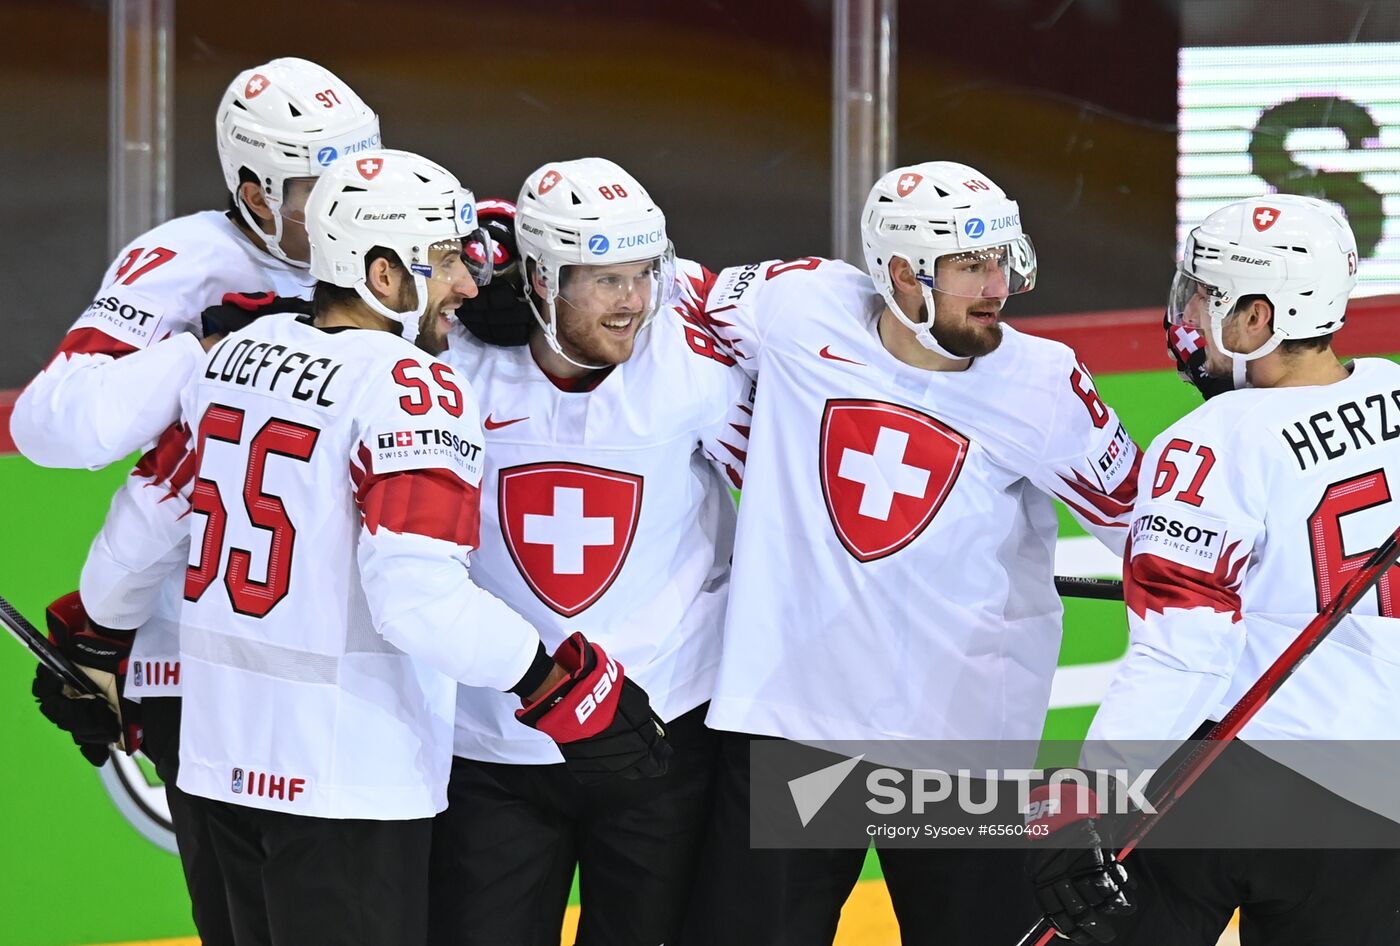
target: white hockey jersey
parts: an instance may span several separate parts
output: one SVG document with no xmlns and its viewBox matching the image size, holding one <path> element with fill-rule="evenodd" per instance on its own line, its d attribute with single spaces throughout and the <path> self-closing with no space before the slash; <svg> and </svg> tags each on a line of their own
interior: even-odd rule
<svg viewBox="0 0 1400 946">
<path fill-rule="evenodd" d="M 575 630 L 600 643 L 648 693 L 653 708 L 663 720 L 672 720 L 709 699 L 717 668 L 736 512 L 728 488 L 741 486 L 753 384 L 701 329 L 667 308 L 640 334 L 633 355 L 590 391 L 566 392 L 549 380 L 526 348 L 486 346 L 458 327 L 443 358 L 471 383 L 485 414 L 486 464 L 482 492 L 482 547 L 473 555 L 472 578 L 532 622 L 551 651 Z M 486 761 L 541 765 L 563 761 L 553 742 L 513 718 L 520 702 L 508 694 L 463 686 L 458 694 L 456 755 Z M 681 263 L 698 277 L 699 265 Z"/>
<path fill-rule="evenodd" d="M 314 284 L 307 270 L 293 267 L 260 250 L 221 211 L 205 211 L 170 220 L 140 236 L 120 252 L 108 269 L 96 297 L 65 336 L 50 364 L 29 383 L 15 402 L 10 424 L 18 451 L 40 466 L 98 469 L 154 442 L 178 415 L 178 392 L 202 358 L 200 314 L 230 292 L 275 291 L 278 295 L 308 297 Z"/>
<path fill-rule="evenodd" d="M 191 482 L 180 640 L 184 679 L 180 788 L 195 795 L 315 817 L 397 819 L 428 817 L 445 807 L 457 682 L 504 689 L 517 685 L 539 652 L 540 640 L 528 623 L 468 579 L 467 554 L 478 542 L 482 446 L 476 402 L 469 387 L 448 368 L 392 334 L 362 330 L 323 331 L 292 315 L 272 315 L 216 344 L 182 402 L 182 413 L 196 445 L 198 467 Z M 139 617 L 151 585 L 131 582 L 126 606 Z"/>
<path fill-rule="evenodd" d="M 1144 457 L 1125 573 L 1131 645 L 1091 726 L 1086 761 L 1117 763 L 1112 745 L 1093 747 L 1095 740 L 1185 740 L 1205 719 L 1221 719 L 1400 522 L 1400 365 L 1379 359 L 1358 359 L 1347 379 L 1330 385 L 1242 390 L 1215 397 L 1160 434 Z M 1344 746 L 1325 764 L 1320 740 L 1400 740 L 1400 571 L 1394 567 L 1276 692 L 1243 730 L 1242 737 L 1322 784 L 1370 808 L 1395 810 L 1394 791 L 1400 772 L 1348 773 Z M 1314 740 L 1301 764 L 1280 741 Z M 1171 746 L 1161 746 L 1155 758 L 1132 759 L 1131 768 L 1159 763 Z M 1365 797 L 1366 783 L 1388 799 Z"/>
<path fill-rule="evenodd" d="M 708 721 L 715 728 L 805 740 L 926 739 L 1039 740 L 1060 644 L 1062 607 L 1052 583 L 1057 524 L 1051 496 L 1060 498 L 1108 546 L 1121 550 L 1134 494 L 1138 450 L 1069 348 L 1004 327 L 1001 346 L 960 372 L 931 372 L 902 364 L 885 349 L 875 329 L 884 304 L 868 276 L 843 262 L 811 258 L 726 269 L 707 287 L 704 318 L 758 381 L 720 671 Z"/>
</svg>

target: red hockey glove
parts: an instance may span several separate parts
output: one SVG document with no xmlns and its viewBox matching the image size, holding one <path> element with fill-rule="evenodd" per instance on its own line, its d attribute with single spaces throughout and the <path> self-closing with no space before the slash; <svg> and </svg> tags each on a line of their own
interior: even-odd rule
<svg viewBox="0 0 1400 946">
<path fill-rule="evenodd" d="M 652 711 L 645 691 L 625 676 L 622 666 L 607 656 L 603 649 L 576 632 L 563 642 L 552 658 L 568 675 L 539 698 L 516 712 L 518 720 L 547 734 L 558 744 L 567 766 L 580 782 L 594 782 L 617 776 L 631 779 L 664 775 L 672 750 L 666 740 L 665 728 Z"/>
<path fill-rule="evenodd" d="M 516 207 L 511 201 L 500 199 L 483 199 L 477 205 L 479 226 L 490 235 L 494 244 L 491 281 L 473 298 L 465 300 L 457 309 L 456 317 L 475 337 L 488 344 L 511 347 L 526 344 L 536 323 L 533 312 L 525 298 L 523 274 L 514 229 Z M 484 257 L 484 248 L 478 243 L 469 241 L 463 248 L 464 255 L 478 262 Z"/>
<path fill-rule="evenodd" d="M 98 685 L 117 723 L 119 746 L 130 754 L 140 747 L 142 733 L 139 718 L 139 705 L 121 698 L 135 630 L 105 628 L 90 621 L 81 602 L 78 591 L 74 591 L 55 600 L 45 610 L 50 641 Z M 65 695 L 75 701 L 95 699 L 89 696 L 65 691 Z M 65 729 L 49 712 L 44 714 Z"/>
<path fill-rule="evenodd" d="M 1037 901 L 1059 936 L 1080 944 L 1108 943 L 1115 937 L 1109 916 L 1131 914 L 1136 908 L 1128 893 L 1133 884 L 1124 866 L 1117 860 L 1102 819 L 1096 819 L 1098 800 L 1092 791 L 1069 781 L 1033 788 L 1027 813 L 1027 829 L 1044 849 L 1032 855 L 1029 865 Z"/>
</svg>

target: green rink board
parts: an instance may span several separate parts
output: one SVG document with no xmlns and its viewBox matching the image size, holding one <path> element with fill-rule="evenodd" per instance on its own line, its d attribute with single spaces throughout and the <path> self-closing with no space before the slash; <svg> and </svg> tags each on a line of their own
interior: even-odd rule
<svg viewBox="0 0 1400 946">
<path fill-rule="evenodd" d="M 0 946 L 68 946 L 193 935 L 177 859 L 141 837 L 117 811 L 92 769 L 69 742 L 34 710 L 29 694 L 33 662 L 19 647 L 0 643 L 0 692 L 7 693 L 10 707 L 1 730 L 8 761 L 0 770 L 0 800 L 6 813 L 0 859 Z M 0 547 L 0 592 L 37 624 L 47 602 L 75 587 L 80 566 L 112 493 L 130 465 L 120 464 L 96 473 L 38 469 L 17 456 L 0 457 L 0 489 L 4 543 Z M 1135 439 L 1142 445 L 1200 401 L 1170 372 L 1099 377 L 1099 392 L 1117 410 Z M 1069 600 L 1061 664 L 1091 663 L 1114 659 L 1126 649 L 1126 627 L 1120 604 Z M 1092 707 L 1055 710 L 1047 722 L 1047 736 L 1072 739 L 1081 737 L 1093 713 Z M 1066 514 L 1061 516 L 1064 535 L 1083 534 Z M 864 875 L 878 877 L 878 866 L 871 859 Z"/>
</svg>

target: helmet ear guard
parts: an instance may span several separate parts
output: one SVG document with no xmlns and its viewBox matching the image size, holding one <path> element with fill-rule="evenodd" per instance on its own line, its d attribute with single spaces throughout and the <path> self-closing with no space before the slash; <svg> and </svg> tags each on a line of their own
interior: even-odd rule
<svg viewBox="0 0 1400 946">
<path fill-rule="evenodd" d="M 403 337 L 415 341 L 420 317 L 426 311 L 428 279 L 449 279 L 457 266 L 466 266 L 479 287 L 489 282 L 494 248 L 489 235 L 477 227 L 475 198 L 449 171 L 419 155 L 396 150 L 378 150 L 338 158 L 316 183 L 305 209 L 311 249 L 310 273 L 318 280 L 354 290 L 373 311 L 401 324 Z M 375 248 L 392 249 L 413 280 L 419 298 L 414 311 L 394 311 L 377 298 L 367 284 L 366 259 Z M 476 241 L 485 250 L 475 262 L 461 252 L 463 241 Z M 450 251 L 443 263 L 433 263 L 434 249 Z"/>
</svg>

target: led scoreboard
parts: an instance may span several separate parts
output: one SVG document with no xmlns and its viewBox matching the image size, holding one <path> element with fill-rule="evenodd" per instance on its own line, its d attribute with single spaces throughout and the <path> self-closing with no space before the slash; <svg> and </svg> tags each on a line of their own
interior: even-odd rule
<svg viewBox="0 0 1400 946">
<path fill-rule="evenodd" d="M 1357 238 L 1360 261 L 1358 296 L 1400 292 L 1400 43 L 1182 48 L 1179 57 L 1177 243 L 1212 210 L 1233 200 L 1281 192 L 1320 197 L 1336 202 L 1345 210 Z"/>
</svg>

